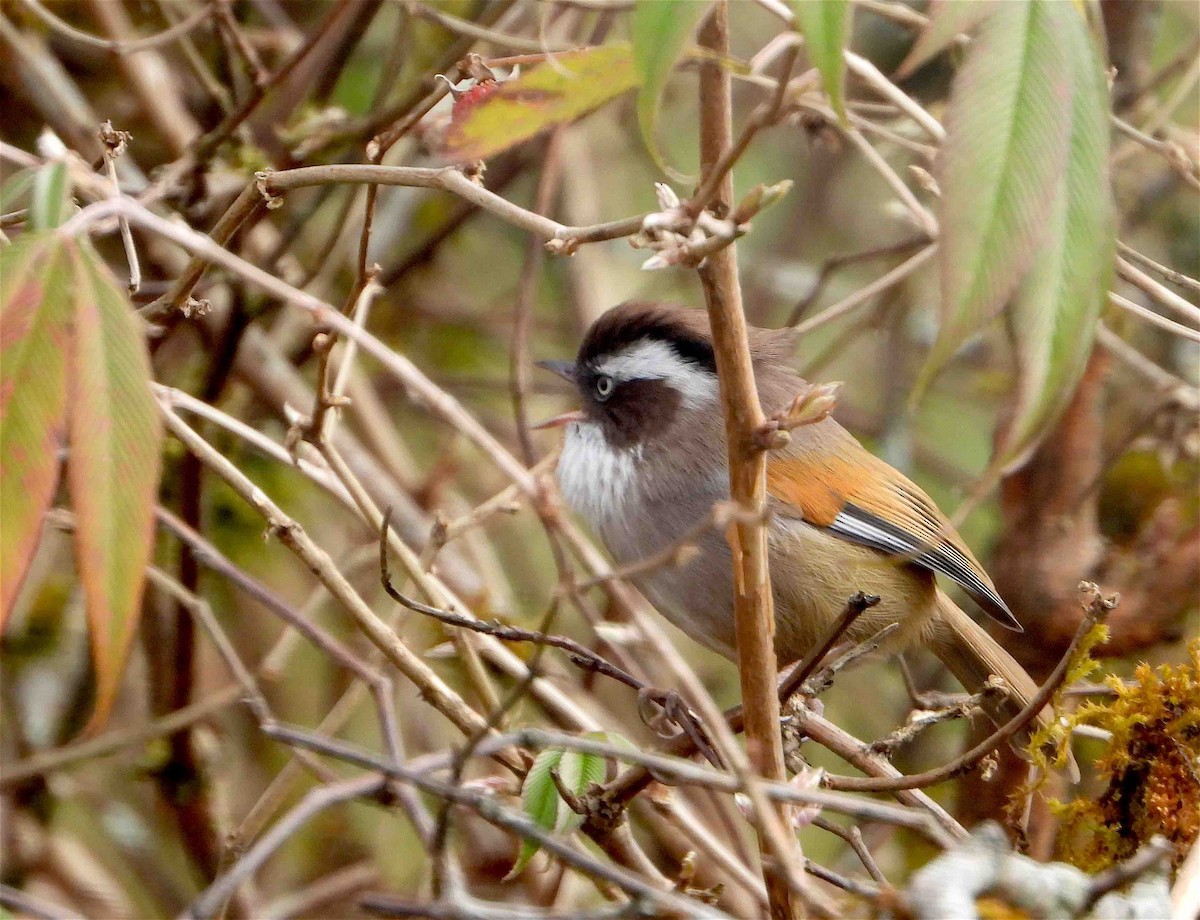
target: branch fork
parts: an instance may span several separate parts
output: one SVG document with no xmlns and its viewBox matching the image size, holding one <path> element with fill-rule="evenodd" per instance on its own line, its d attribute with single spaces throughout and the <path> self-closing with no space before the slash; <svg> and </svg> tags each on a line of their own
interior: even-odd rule
<svg viewBox="0 0 1200 920">
<path fill-rule="evenodd" d="M 699 267 L 707 257 L 731 244 L 750 230 L 750 222 L 759 212 L 780 200 L 791 189 L 792 181 L 785 180 L 769 186 L 755 185 L 727 217 L 719 217 L 709 208 L 693 215 L 688 202 L 682 202 L 674 190 L 664 183 L 655 183 L 659 210 L 646 215 L 642 221 L 640 232 L 630 238 L 630 245 L 636 249 L 651 249 L 655 253 L 642 264 L 642 270 L 652 271 L 674 266 Z"/>
</svg>

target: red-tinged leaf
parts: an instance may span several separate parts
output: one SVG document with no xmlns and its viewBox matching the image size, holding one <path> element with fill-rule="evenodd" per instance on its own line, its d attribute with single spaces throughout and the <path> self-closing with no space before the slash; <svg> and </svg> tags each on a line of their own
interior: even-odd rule
<svg viewBox="0 0 1200 920">
<path fill-rule="evenodd" d="M 707 0 L 689 0 L 685 2 L 665 2 L 661 0 L 637 0 L 630 23 L 634 59 L 639 88 L 637 106 L 638 118 L 644 140 L 656 164 L 667 174 L 677 178 L 683 178 L 668 165 L 660 150 L 658 142 L 658 122 L 661 99 L 668 80 L 676 63 L 692 40 L 697 27 L 711 6 Z"/>
<path fill-rule="evenodd" d="M 946 138 L 940 160 L 940 261 L 942 295 L 940 332 L 915 388 L 918 395 L 942 363 L 969 337 L 994 318 L 1030 267 L 1037 248 L 1047 233 L 1046 221 L 1065 165 L 1070 129 L 1071 69 L 1057 30 L 1060 17 L 1056 0 L 1000 3 L 983 24 L 954 83 L 946 118 Z"/>
<path fill-rule="evenodd" d="M 1108 171 L 1109 141 L 1108 119 L 1110 104 L 1104 65 L 1083 18 L 1072 5 L 1062 5 L 1059 37 L 1070 58 L 1074 85 L 1068 162 L 1047 223 L 1047 233 L 1027 278 L 1019 289 L 1011 308 L 1011 323 L 1018 368 L 1015 407 L 993 463 L 1011 470 L 1023 462 L 1069 402 L 1092 349 L 1096 325 L 1111 280 L 1115 256 L 1115 210 Z"/>
<path fill-rule="evenodd" d="M 852 17 L 852 7 L 848 0 L 790 0 L 797 26 L 804 38 L 809 60 L 821 75 L 823 87 L 832 107 L 841 119 L 845 120 L 844 96 L 845 78 L 844 52 L 849 40 Z"/>
<path fill-rule="evenodd" d="M 929 10 L 929 19 L 910 51 L 897 70 L 897 76 L 902 78 L 911 74 L 939 53 L 961 34 L 970 33 L 991 11 L 995 0 L 932 0 Z"/>
<path fill-rule="evenodd" d="M 76 560 L 87 606 L 96 681 L 96 702 L 89 730 L 101 725 L 115 699 L 140 611 L 145 572 L 153 547 L 153 518 L 160 471 L 161 425 L 150 389 L 150 366 L 142 331 L 125 295 L 91 248 L 73 248 L 75 299 L 75 345 L 69 382 L 69 438 L 68 481 L 76 522 Z"/>
<path fill-rule="evenodd" d="M 28 238 L 0 250 L 0 506 L 3 510 L 3 524 L 0 528 L 0 630 L 7 620 L 36 549 L 46 513 L 52 501 L 59 474 L 59 451 L 65 436 L 66 392 L 65 362 L 70 349 L 71 305 L 66 255 L 54 239 Z"/>
<path fill-rule="evenodd" d="M 549 128 L 574 121 L 635 86 L 637 82 L 630 46 L 624 42 L 555 55 L 553 59 L 502 83 L 489 84 L 487 93 L 477 93 L 469 106 L 459 110 L 442 139 L 442 153 L 456 161 L 470 161 L 487 158 L 529 139 Z"/>
</svg>

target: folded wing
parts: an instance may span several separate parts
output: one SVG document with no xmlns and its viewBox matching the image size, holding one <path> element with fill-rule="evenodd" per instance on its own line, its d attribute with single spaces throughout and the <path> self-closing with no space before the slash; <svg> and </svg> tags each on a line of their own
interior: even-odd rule
<svg viewBox="0 0 1200 920">
<path fill-rule="evenodd" d="M 831 418 L 806 428 L 804 437 L 795 437 L 787 447 L 773 453 L 768 464 L 768 492 L 781 503 L 780 514 L 794 514 L 844 540 L 869 547 L 943 575 L 958 583 L 982 609 L 1004 626 L 1019 631 L 1021 627 L 972 553 L 936 505 L 917 485 L 867 451 Z"/>
</svg>

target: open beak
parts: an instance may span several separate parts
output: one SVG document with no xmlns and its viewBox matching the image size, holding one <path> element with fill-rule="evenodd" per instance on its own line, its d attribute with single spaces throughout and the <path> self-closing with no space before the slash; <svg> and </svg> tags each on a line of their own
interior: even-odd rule
<svg viewBox="0 0 1200 920">
<path fill-rule="evenodd" d="M 529 427 L 533 430 L 544 430 L 562 427 L 571 423 L 585 420 L 582 410 L 573 410 L 532 425 Z"/>
<path fill-rule="evenodd" d="M 558 360 L 536 361 L 536 366 L 552 372 L 573 384 L 576 382 L 575 363 L 571 361 Z M 580 410 L 575 410 L 550 418 L 530 426 L 534 430 L 543 430 L 562 427 L 584 419 L 584 413 Z"/>
<path fill-rule="evenodd" d="M 566 380 L 573 383 L 576 381 L 575 372 L 575 363 L 571 361 L 556 360 L 536 361 L 536 366 L 552 372 Z"/>
</svg>

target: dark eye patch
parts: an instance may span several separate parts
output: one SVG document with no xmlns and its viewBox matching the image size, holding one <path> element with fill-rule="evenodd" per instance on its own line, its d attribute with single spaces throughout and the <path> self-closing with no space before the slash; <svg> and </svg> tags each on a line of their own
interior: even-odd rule
<svg viewBox="0 0 1200 920">
<path fill-rule="evenodd" d="M 608 400 L 601 401 L 594 398 L 587 401 L 586 410 L 591 417 L 600 423 L 607 441 L 616 449 L 630 449 L 655 433 L 660 433 L 671 424 L 680 409 L 682 400 L 678 391 L 661 379 L 634 379 L 615 383 Z"/>
</svg>

